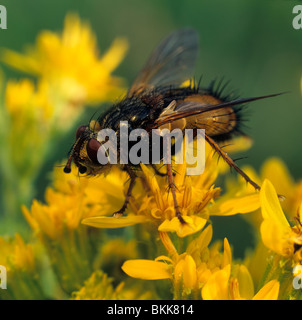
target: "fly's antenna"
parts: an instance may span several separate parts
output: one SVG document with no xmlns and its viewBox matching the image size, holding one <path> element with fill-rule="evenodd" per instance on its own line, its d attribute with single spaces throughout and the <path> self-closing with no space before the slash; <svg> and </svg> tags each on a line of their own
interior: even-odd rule
<svg viewBox="0 0 302 320">
<path fill-rule="evenodd" d="M 73 154 L 71 153 L 68 158 L 67 162 L 63 170 L 65 173 L 70 173 L 71 171 L 72 156 Z"/>
<path fill-rule="evenodd" d="M 70 173 L 71 171 L 71 167 L 72 159 L 74 152 L 75 149 L 81 139 L 81 135 L 76 141 L 70 151 L 70 153 L 66 164 L 63 170 L 66 173 Z"/>
</svg>

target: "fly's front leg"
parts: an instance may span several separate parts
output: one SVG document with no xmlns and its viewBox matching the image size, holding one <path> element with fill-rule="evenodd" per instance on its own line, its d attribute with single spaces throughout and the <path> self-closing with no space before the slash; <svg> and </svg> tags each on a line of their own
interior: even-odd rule
<svg viewBox="0 0 302 320">
<path fill-rule="evenodd" d="M 116 212 L 112 215 L 116 218 L 122 217 L 128 205 L 130 197 L 131 197 L 133 188 L 135 184 L 136 176 L 132 169 L 128 166 L 126 166 L 126 169 L 129 175 L 130 179 L 130 183 L 128 188 L 123 206 Z"/>
</svg>

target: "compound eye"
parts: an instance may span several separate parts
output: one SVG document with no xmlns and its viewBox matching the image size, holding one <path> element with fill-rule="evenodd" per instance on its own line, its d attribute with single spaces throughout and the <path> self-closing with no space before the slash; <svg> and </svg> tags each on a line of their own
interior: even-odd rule
<svg viewBox="0 0 302 320">
<path fill-rule="evenodd" d="M 83 134 L 86 129 L 87 126 L 83 125 L 79 127 L 78 128 L 76 131 L 76 139 L 80 139 L 78 138 Z"/>
<path fill-rule="evenodd" d="M 95 139 L 90 139 L 86 147 L 87 153 L 91 161 L 96 164 L 99 164 L 97 155 L 98 153 L 98 151 L 101 146 L 101 144 Z"/>
</svg>

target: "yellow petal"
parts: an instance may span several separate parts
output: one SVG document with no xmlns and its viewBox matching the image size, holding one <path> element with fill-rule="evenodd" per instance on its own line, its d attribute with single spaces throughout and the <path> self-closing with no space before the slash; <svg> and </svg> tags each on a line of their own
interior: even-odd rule
<svg viewBox="0 0 302 320">
<path fill-rule="evenodd" d="M 250 300 L 254 295 L 254 286 L 252 278 L 248 270 L 244 265 L 240 265 L 238 268 L 237 274 L 236 277 L 237 278 L 239 283 L 239 287 L 240 297 Z"/>
<path fill-rule="evenodd" d="M 185 259 L 184 259 L 183 278 L 183 283 L 185 288 L 192 289 L 196 286 L 197 280 L 196 264 L 194 260 L 190 255 L 186 255 Z"/>
<path fill-rule="evenodd" d="M 286 256 L 290 254 L 290 247 L 288 252 L 287 248 L 287 243 L 286 239 L 287 237 L 287 233 L 290 229 L 283 226 L 277 223 L 272 219 L 265 219 L 262 223 L 260 227 L 261 237 L 263 242 L 266 247 L 281 255 Z"/>
<path fill-rule="evenodd" d="M 146 217 L 142 215 L 137 215 L 129 214 L 128 216 L 118 217 L 120 218 L 110 217 L 103 217 L 105 216 L 93 217 L 87 218 L 82 220 L 81 223 L 87 225 L 92 226 L 98 228 L 118 228 L 125 227 L 141 223 L 145 223 L 147 221 L 147 217 Z"/>
<path fill-rule="evenodd" d="M 28 209 L 23 205 L 21 207 L 22 212 L 31 228 L 36 231 L 40 230 L 39 229 L 38 223 L 37 222 L 33 217 Z"/>
<path fill-rule="evenodd" d="M 198 284 L 202 287 L 208 280 L 210 277 L 212 273 L 210 269 L 209 270 L 207 266 L 204 262 L 200 264 L 197 269 Z"/>
<path fill-rule="evenodd" d="M 249 137 L 245 136 L 241 136 L 241 137 L 234 138 L 232 141 L 232 143 L 224 147 L 224 152 L 229 153 L 235 153 L 245 151 L 249 149 L 253 144 L 253 140 Z"/>
<path fill-rule="evenodd" d="M 184 160 L 183 164 L 179 164 L 177 165 L 175 170 L 176 174 L 174 178 L 174 182 L 177 187 L 184 185 L 186 177 L 186 164 Z"/>
<path fill-rule="evenodd" d="M 132 277 L 141 279 L 152 280 L 163 279 L 167 279 L 171 278 L 171 273 L 169 272 L 170 266 L 163 262 L 154 261 L 150 260 L 139 259 L 135 260 L 129 260 L 124 263 L 122 267 L 122 270 L 127 274 Z"/>
<path fill-rule="evenodd" d="M 179 237 L 184 237 L 191 234 L 195 233 L 202 229 L 205 224 L 206 224 L 207 220 L 197 216 L 183 216 L 184 221 L 185 220 L 186 224 L 182 224 L 177 217 L 174 217 L 174 218 L 170 220 L 166 219 L 159 227 L 158 230 L 164 232 L 176 232 Z"/>
<path fill-rule="evenodd" d="M 140 165 L 143 172 L 145 176 L 147 182 L 152 192 L 158 207 L 161 211 L 164 211 L 165 210 L 165 206 L 162 198 L 161 191 L 158 184 L 155 176 L 153 172 L 145 165 L 141 163 Z"/>
<path fill-rule="evenodd" d="M 181 206 L 185 208 L 189 207 L 189 206 L 192 201 L 192 186 L 190 177 L 187 177 L 187 179 L 185 181 L 183 195 L 183 197 L 182 201 Z"/>
<path fill-rule="evenodd" d="M 223 263 L 223 267 L 227 266 L 227 265 L 231 264 L 232 260 L 232 255 L 230 246 L 228 241 L 227 238 L 224 238 L 224 246 Z"/>
<path fill-rule="evenodd" d="M 276 158 L 272 158 L 268 160 L 264 163 L 264 164 L 261 171 L 261 176 L 270 180 L 274 186 L 278 187 L 277 192 L 287 197 L 288 193 L 293 190 L 295 184 L 286 166 L 280 159 Z"/>
<path fill-rule="evenodd" d="M 103 56 L 102 59 L 102 64 L 105 65 L 107 70 L 112 71 L 120 64 L 124 57 L 126 52 L 128 49 L 128 43 L 126 39 L 122 38 L 119 38 L 115 39 L 111 46 Z"/>
<path fill-rule="evenodd" d="M 213 233 L 213 229 L 212 225 L 209 225 L 208 227 L 204 229 L 199 237 L 198 236 L 197 243 L 199 247 L 201 251 L 202 250 L 208 246 L 211 241 Z"/>
<path fill-rule="evenodd" d="M 212 238 L 213 232 L 213 230 L 212 225 L 208 225 L 197 238 L 190 242 L 187 248 L 186 252 L 192 255 L 197 251 L 198 253 L 208 246 Z"/>
<path fill-rule="evenodd" d="M 6 63 L 7 64 L 22 71 L 37 74 L 39 74 L 39 65 L 36 60 L 32 57 L 26 56 L 18 53 L 12 50 L 6 49 L 2 49 L 0 59 Z"/>
<path fill-rule="evenodd" d="M 238 214 L 238 213 L 243 214 L 255 211 L 260 207 L 260 200 L 259 193 L 252 193 L 254 194 L 250 194 L 243 196 L 239 197 L 235 197 L 229 200 L 224 201 L 220 200 L 211 208 L 211 210 L 210 214 L 213 215 L 226 216 Z"/>
<path fill-rule="evenodd" d="M 184 259 L 180 259 L 176 265 L 174 269 L 174 280 L 175 278 L 176 283 L 182 280 L 183 276 L 184 268 Z"/>
<path fill-rule="evenodd" d="M 276 192 L 272 184 L 269 180 L 265 179 L 265 180 L 261 188 L 260 194 L 261 202 L 262 215 L 264 219 L 272 219 L 275 223 L 285 227 L 289 227 L 289 224 L 283 212 Z"/>
<path fill-rule="evenodd" d="M 166 232 L 159 232 L 160 238 L 163 244 L 168 252 L 170 256 L 176 259 L 177 259 L 178 255 L 177 251 L 174 245 L 169 236 Z"/>
<path fill-rule="evenodd" d="M 271 280 L 271 281 L 267 283 L 264 287 L 262 287 L 259 291 L 253 298 L 253 300 L 276 300 L 278 299 L 280 284 L 277 280 Z"/>
<path fill-rule="evenodd" d="M 231 268 L 230 265 L 229 265 L 224 268 L 212 274 L 204 286 L 202 290 L 202 298 L 205 300 L 228 300 L 229 298 L 229 286 L 228 282 L 229 282 Z"/>
</svg>

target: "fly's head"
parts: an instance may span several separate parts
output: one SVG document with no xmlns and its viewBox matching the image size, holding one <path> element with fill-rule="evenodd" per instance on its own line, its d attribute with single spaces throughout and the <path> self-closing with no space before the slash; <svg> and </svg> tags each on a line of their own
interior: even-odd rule
<svg viewBox="0 0 302 320">
<path fill-rule="evenodd" d="M 98 132 L 95 127 L 95 123 L 90 123 L 90 125 L 83 125 L 79 127 L 76 131 L 76 140 L 70 152 L 70 154 L 64 170 L 65 173 L 71 173 L 71 166 L 72 160 L 78 168 L 79 173 L 89 175 L 95 175 L 99 174 L 104 173 L 110 168 L 110 164 L 102 165 L 98 160 L 98 152 L 101 147 L 102 149 L 102 144 L 97 140 L 97 136 Z"/>
</svg>

